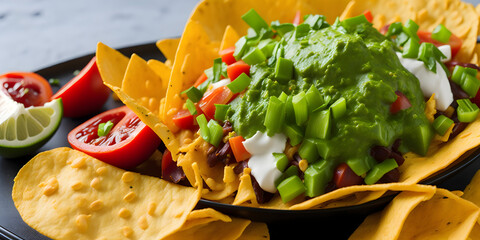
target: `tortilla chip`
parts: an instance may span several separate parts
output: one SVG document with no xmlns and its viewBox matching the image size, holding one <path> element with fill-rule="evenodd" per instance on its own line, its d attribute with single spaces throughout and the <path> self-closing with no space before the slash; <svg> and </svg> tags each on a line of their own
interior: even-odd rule
<svg viewBox="0 0 480 240">
<path fill-rule="evenodd" d="M 438 189 L 434 192 L 430 191 L 426 192 L 402 192 L 381 212 L 370 215 L 356 230 L 349 239 L 455 239 L 466 239 L 469 235 L 480 213 L 480 209 L 472 203 L 461 198 L 445 189 Z"/>
<path fill-rule="evenodd" d="M 167 89 L 168 85 L 168 80 L 169 82 L 171 72 L 171 68 L 162 62 L 154 59 L 151 59 L 147 61 L 148 66 L 162 79 L 162 89 Z"/>
<path fill-rule="evenodd" d="M 436 105 L 435 94 L 433 93 L 432 95 L 426 103 L 425 108 L 425 114 L 427 118 L 430 122 L 430 123 L 434 123 L 433 122 L 435 118 L 434 115 L 435 115 L 437 111 L 436 110 Z"/>
<path fill-rule="evenodd" d="M 234 47 L 236 42 L 237 42 L 240 37 L 233 27 L 232 27 L 229 25 L 227 25 L 220 45 L 220 50 L 223 50 L 230 47 Z"/>
<path fill-rule="evenodd" d="M 474 176 L 466 187 L 464 191 L 463 198 L 472 202 L 478 206 L 480 206 L 480 171 L 477 171 Z"/>
<path fill-rule="evenodd" d="M 217 240 L 231 240 L 238 239 L 242 234 L 250 223 L 252 221 L 248 220 L 239 218 L 232 218 L 230 222 L 225 222 L 221 220 L 214 221 L 209 223 L 196 225 L 185 230 L 182 230 L 166 238 L 169 240 L 180 239 Z"/>
<path fill-rule="evenodd" d="M 122 170 L 102 162 L 81 152 L 67 148 L 57 148 L 37 155 L 21 169 L 15 179 L 12 194 L 13 201 L 24 221 L 44 235 L 57 239 L 98 239 L 102 236 L 115 239 L 122 239 L 126 237 L 133 239 L 159 239 L 177 231 L 182 226 L 200 198 L 199 192 L 194 189 L 170 183 L 161 179 Z"/>
<path fill-rule="evenodd" d="M 164 56 L 165 56 L 166 60 L 173 62 L 175 58 L 175 56 L 179 43 L 180 39 L 178 38 L 173 38 L 171 39 L 166 39 L 158 40 L 156 43 L 157 48 L 161 51 Z"/>
<path fill-rule="evenodd" d="M 251 222 L 238 239 L 239 240 L 265 240 L 270 239 L 269 231 L 267 226 L 265 223 L 255 222 Z"/>
<path fill-rule="evenodd" d="M 97 45 L 96 55 L 97 61 L 97 65 L 104 84 L 108 86 L 113 90 L 112 87 L 116 86 L 117 87 L 121 86 L 125 72 L 126 71 L 129 59 L 119 52 L 115 50 L 100 42 Z"/>
<path fill-rule="evenodd" d="M 258 206 L 258 204 L 255 192 L 253 188 L 251 177 L 250 172 L 251 174 L 251 169 L 249 168 L 245 168 L 243 172 L 243 174 L 240 178 L 240 182 L 237 193 L 235 197 L 234 201 L 232 204 L 236 205 L 240 205 L 249 202 L 253 206 Z"/>
</svg>

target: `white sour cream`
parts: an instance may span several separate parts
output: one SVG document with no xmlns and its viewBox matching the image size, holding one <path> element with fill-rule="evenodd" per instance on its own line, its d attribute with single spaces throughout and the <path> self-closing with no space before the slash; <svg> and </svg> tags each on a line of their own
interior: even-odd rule
<svg viewBox="0 0 480 240">
<path fill-rule="evenodd" d="M 416 76 L 420 83 L 421 90 L 423 91 L 424 97 L 429 98 L 434 92 L 435 94 L 436 106 L 438 110 L 445 111 L 448 107 L 453 101 L 453 94 L 452 94 L 448 78 L 446 74 L 441 65 L 437 61 L 436 69 L 436 73 L 433 72 L 426 68 L 423 62 L 415 59 L 407 58 L 403 58 L 401 53 L 397 52 L 397 55 L 402 65 L 409 71 Z M 445 47 L 442 51 L 447 52 Z M 443 53 L 447 56 L 448 58 L 447 54 Z"/>
<path fill-rule="evenodd" d="M 281 134 L 276 134 L 270 138 L 266 133 L 264 133 L 257 131 L 255 135 L 243 142 L 245 149 L 252 155 L 248 162 L 248 166 L 251 170 L 251 172 L 262 189 L 271 193 L 275 193 L 277 190 L 275 186 L 275 180 L 281 176 L 282 172 L 277 169 L 275 159 L 272 153 L 283 153 L 287 139 L 285 135 Z"/>
</svg>

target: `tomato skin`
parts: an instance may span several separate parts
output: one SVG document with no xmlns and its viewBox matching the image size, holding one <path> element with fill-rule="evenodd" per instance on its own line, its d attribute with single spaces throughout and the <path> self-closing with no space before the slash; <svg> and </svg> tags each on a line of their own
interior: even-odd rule
<svg viewBox="0 0 480 240">
<path fill-rule="evenodd" d="M 0 75 L 0 89 L 5 93 L 11 97 L 15 101 L 21 103 L 26 107 L 35 106 L 43 106 L 51 97 L 53 93 L 50 85 L 46 79 L 39 75 L 35 73 L 29 72 L 11 72 L 4 74 Z"/>
<path fill-rule="evenodd" d="M 246 140 L 241 136 L 235 136 L 237 137 L 230 138 L 229 141 L 231 148 L 237 162 L 243 161 L 248 159 L 252 156 L 251 155 L 245 148 L 242 142 Z"/>
<path fill-rule="evenodd" d="M 438 41 L 431 38 L 431 32 L 422 31 L 418 31 L 417 34 L 418 35 L 420 39 L 420 43 L 425 42 L 433 43 L 434 45 L 438 47 L 439 46 L 446 45 L 446 44 L 450 45 L 452 54 L 452 59 L 454 58 L 459 51 L 463 43 L 462 39 L 453 34 L 451 35 L 448 43 L 442 43 Z"/>
<path fill-rule="evenodd" d="M 342 164 L 338 165 L 334 173 L 334 177 L 333 181 L 334 181 L 336 187 L 339 188 L 346 187 L 354 185 L 360 185 L 363 183 L 363 179 L 360 176 L 356 175 L 346 163 L 340 163 Z"/>
<path fill-rule="evenodd" d="M 200 74 L 200 76 L 196 81 L 193 86 L 196 87 L 197 87 L 207 80 L 208 78 L 206 74 L 205 73 L 204 71 L 201 76 Z"/>
<path fill-rule="evenodd" d="M 373 16 L 370 10 L 366 10 L 366 12 L 365 10 L 363 14 L 367 19 L 371 24 L 373 21 Z"/>
<path fill-rule="evenodd" d="M 408 99 L 404 94 L 399 91 L 396 91 L 397 98 L 394 103 L 391 104 L 390 111 L 393 114 L 395 114 L 401 110 L 411 107 L 411 104 Z"/>
<path fill-rule="evenodd" d="M 250 76 L 250 66 L 244 62 L 243 61 L 239 61 L 232 64 L 227 67 L 227 74 L 230 80 L 233 81 L 237 78 L 240 74 L 245 73 Z"/>
<path fill-rule="evenodd" d="M 220 51 L 219 54 L 223 62 L 227 64 L 228 65 L 230 65 L 236 62 L 236 60 L 234 56 L 233 56 L 235 49 L 235 47 L 230 47 Z"/>
<path fill-rule="evenodd" d="M 122 106 L 99 114 L 88 120 L 68 133 L 68 141 L 73 148 L 114 166 L 125 169 L 130 169 L 140 164 L 149 158 L 161 143 L 160 138 L 146 125 L 126 106 Z M 99 124 L 109 120 L 114 121 L 114 126 L 106 137 L 98 137 L 97 132 Z"/>
<path fill-rule="evenodd" d="M 198 102 L 198 106 L 202 111 L 208 119 L 214 119 L 214 116 L 216 108 L 214 104 L 226 104 L 228 103 L 230 99 L 232 99 L 234 94 L 231 91 L 227 86 L 223 86 L 215 89 L 211 91 L 206 93 L 202 99 Z"/>
<path fill-rule="evenodd" d="M 192 129 L 194 125 L 194 116 L 187 110 L 183 109 L 178 112 L 177 113 L 172 119 L 175 125 L 182 129 Z"/>
<path fill-rule="evenodd" d="M 110 89 L 104 85 L 96 64 L 96 57 L 93 57 L 89 63 L 82 69 L 80 73 L 63 86 L 52 98 L 52 99 L 62 98 L 64 106 L 64 116 L 73 118 L 85 116 L 93 114 L 99 111 L 107 100 L 110 94 Z"/>
</svg>

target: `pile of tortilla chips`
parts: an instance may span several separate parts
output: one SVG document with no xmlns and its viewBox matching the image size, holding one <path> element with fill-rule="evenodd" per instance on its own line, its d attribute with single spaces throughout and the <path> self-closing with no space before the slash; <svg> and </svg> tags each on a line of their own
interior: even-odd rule
<svg viewBox="0 0 480 240">
<path fill-rule="evenodd" d="M 400 181 L 396 183 L 354 186 L 339 189 L 305 201 L 301 200 L 283 203 L 278 196 L 266 204 L 258 204 L 254 193 L 248 167 L 238 176 L 233 171 L 233 166 L 208 167 L 206 150 L 210 146 L 197 133 L 179 129 L 172 123 L 172 116 L 185 105 L 180 92 L 191 86 L 204 70 L 210 67 L 220 50 L 233 46 L 240 36 L 245 34 L 248 27 L 241 19 L 242 14 L 253 8 L 267 21 L 291 22 L 298 10 L 303 14 L 322 14 L 331 23 L 338 17 L 342 19 L 359 15 L 369 9 L 374 16 L 373 25 L 378 28 L 393 22 L 411 19 L 418 23 L 421 30 L 431 31 L 439 24 L 443 24 L 456 35 L 463 39 L 463 45 L 455 60 L 479 64 L 480 50 L 476 43 L 479 32 L 479 14 L 472 5 L 456 0 L 351 0 L 302 0 L 298 1 L 254 0 L 206 0 L 199 3 L 190 17 L 180 39 L 166 39 L 158 41 L 157 46 L 166 58 L 165 62 L 154 60 L 146 61 L 134 54 L 129 58 L 100 42 L 97 47 L 97 64 L 105 84 L 111 88 L 121 100 L 161 137 L 177 164 L 182 167 L 188 180 L 194 188 L 181 187 L 158 179 L 132 174 L 136 178 L 135 183 L 117 186 L 126 173 L 69 149 L 58 149 L 38 155 L 22 169 L 16 179 L 13 195 L 16 206 L 27 223 L 48 236 L 63 239 L 76 239 L 115 234 L 135 238 L 144 239 L 168 237 L 174 239 L 204 236 L 210 240 L 213 235 L 225 239 L 233 239 L 250 234 L 268 237 L 266 226 L 241 219 L 231 218 L 210 209 L 192 211 L 197 201 L 202 198 L 230 204 L 269 208 L 298 210 L 356 205 L 377 199 L 392 191 L 402 191 L 384 212 L 369 217 L 351 238 L 369 238 L 374 231 L 379 237 L 389 233 L 392 238 L 409 239 L 424 233 L 417 231 L 404 232 L 410 227 L 420 224 L 439 227 L 430 234 L 460 234 L 458 229 L 469 230 L 478 216 L 478 208 L 472 204 L 447 191 L 417 183 L 446 168 L 466 153 L 480 146 L 480 118 L 468 125 L 466 129 L 452 140 L 447 142 L 439 140 L 432 143 L 427 156 L 423 157 L 410 153 L 405 155 L 405 162 L 399 169 L 401 173 Z M 428 222 L 421 217 L 433 210 L 452 205 L 450 212 L 436 215 Z M 55 228 L 42 222 L 41 218 L 46 216 L 49 220 L 70 227 Z M 125 200 L 133 187 L 138 199 L 131 202 Z M 448 224 L 437 219 L 441 214 L 452 217 Z M 102 200 L 104 208 L 94 212 L 96 200 Z M 223 229 L 232 235 L 217 235 L 214 229 Z M 149 215 L 152 202 L 160 212 Z M 94 178 L 101 182 L 101 190 L 95 189 Z M 392 221 L 399 223 L 397 230 L 390 231 Z M 101 175 L 98 171 L 104 166 L 109 174 Z M 36 177 L 29 179 L 28 172 L 37 171 Z M 154 226 L 162 230 L 155 233 L 149 231 Z M 404 209 L 401 214 L 397 219 L 397 209 Z M 166 201 L 170 201 L 170 205 L 159 207 Z M 108 226 L 100 222 L 113 222 Z M 129 213 L 120 213 L 125 208 Z M 77 183 L 83 186 L 77 190 Z M 76 168 L 77 163 L 83 166 Z"/>
</svg>

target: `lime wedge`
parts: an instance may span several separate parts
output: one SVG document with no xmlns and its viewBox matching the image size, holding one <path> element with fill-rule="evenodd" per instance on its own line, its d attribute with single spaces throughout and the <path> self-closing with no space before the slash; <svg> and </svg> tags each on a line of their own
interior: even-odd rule
<svg viewBox="0 0 480 240">
<path fill-rule="evenodd" d="M 23 104 L 16 102 L 9 97 L 0 92 L 0 155 L 9 158 L 13 158 L 23 156 L 35 151 L 42 146 L 51 138 L 58 128 L 61 122 L 63 113 L 63 107 L 61 99 L 56 99 L 44 104 L 44 106 L 36 107 L 31 107 L 25 108 Z"/>
</svg>

